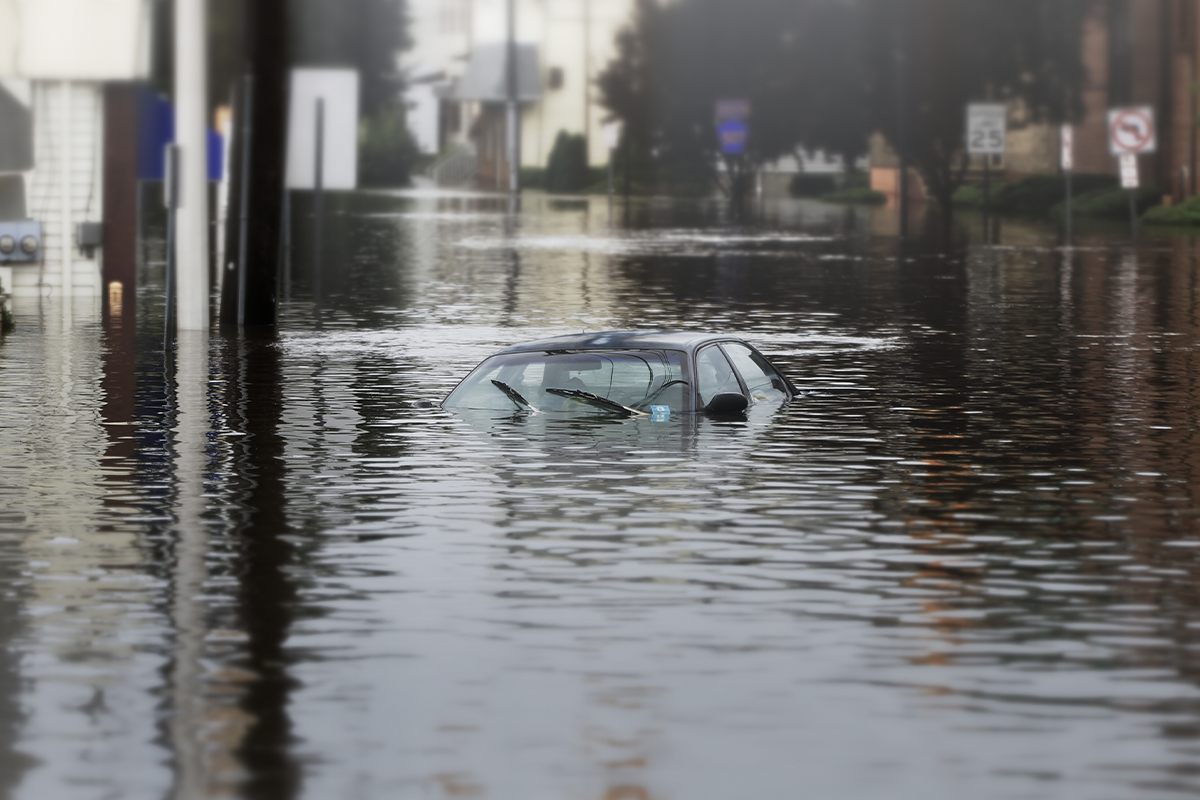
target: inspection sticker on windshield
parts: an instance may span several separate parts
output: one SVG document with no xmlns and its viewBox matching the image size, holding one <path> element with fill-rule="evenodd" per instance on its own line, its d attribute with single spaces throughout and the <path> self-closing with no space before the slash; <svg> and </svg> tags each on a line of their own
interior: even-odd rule
<svg viewBox="0 0 1200 800">
<path fill-rule="evenodd" d="M 670 405 L 652 405 L 650 408 L 652 415 L 652 421 L 658 422 L 670 420 Z"/>
</svg>

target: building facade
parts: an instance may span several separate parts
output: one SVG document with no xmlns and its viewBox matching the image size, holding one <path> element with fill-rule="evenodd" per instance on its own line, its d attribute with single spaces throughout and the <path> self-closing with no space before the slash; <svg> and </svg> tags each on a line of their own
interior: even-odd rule
<svg viewBox="0 0 1200 800">
<path fill-rule="evenodd" d="M 404 61 L 412 80 L 408 96 L 412 131 L 423 151 L 432 154 L 467 145 L 479 153 L 480 186 L 501 185 L 508 165 L 493 163 L 506 151 L 502 105 L 505 101 L 503 78 L 504 60 L 494 58 L 508 36 L 508 0 L 410 0 L 415 45 Z M 614 35 L 630 18 L 633 0 L 511 0 L 515 16 L 515 38 L 521 45 L 520 163 L 524 167 L 545 167 L 558 132 L 586 135 L 589 164 L 599 166 L 607 162 L 608 154 L 602 131 L 606 112 L 599 104 L 594 79 L 615 55 Z M 479 92 L 480 79 L 490 74 L 500 94 Z"/>
<path fill-rule="evenodd" d="M 80 224 L 104 222 L 104 166 L 106 85 L 146 78 L 150 64 L 150 0 L 109 0 L 101 4 L 84 0 L 0 0 L 0 88 L 14 108 L 26 110 L 32 122 L 32 161 L 0 178 L 0 205 L 6 218 L 0 222 L 31 221 L 40 224 L 40 247 L 35 258 L 0 263 L 0 279 L 15 297 L 62 295 L 68 315 L 74 311 L 73 297 L 97 303 L 105 293 L 101 273 L 103 250 L 89 234 L 103 228 Z M 0 119 L 0 141 L 22 135 L 7 128 L 18 114 Z M 90 313 L 91 305 L 80 305 L 78 313 Z"/>
</svg>

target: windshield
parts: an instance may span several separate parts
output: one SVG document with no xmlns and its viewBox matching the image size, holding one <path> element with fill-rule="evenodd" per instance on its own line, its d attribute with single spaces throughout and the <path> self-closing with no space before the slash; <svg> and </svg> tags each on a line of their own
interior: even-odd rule
<svg viewBox="0 0 1200 800">
<path fill-rule="evenodd" d="M 442 403 L 445 408 L 571 412 L 621 413 L 622 408 L 650 413 L 652 406 L 668 406 L 672 412 L 684 411 L 686 381 L 683 370 L 684 352 L 669 350 L 590 351 L 528 352 L 493 356 L 479 365 Z"/>
</svg>

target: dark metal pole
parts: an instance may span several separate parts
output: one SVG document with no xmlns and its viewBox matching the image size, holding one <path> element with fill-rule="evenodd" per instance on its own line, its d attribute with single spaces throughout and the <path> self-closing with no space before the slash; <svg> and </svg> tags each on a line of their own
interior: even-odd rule
<svg viewBox="0 0 1200 800">
<path fill-rule="evenodd" d="M 252 131 L 253 132 L 252 118 L 254 83 L 253 75 L 245 75 L 243 81 L 242 146 L 239 230 L 239 245 L 237 265 L 237 322 L 239 326 L 245 324 L 247 256 L 249 229 L 249 202 Z"/>
<path fill-rule="evenodd" d="M 314 313 L 318 329 L 321 325 L 321 302 L 322 296 L 321 271 L 322 261 L 323 177 L 324 123 L 324 100 L 320 97 L 316 101 L 314 169 L 313 224 L 313 240 L 312 275 L 314 306 Z"/>
<path fill-rule="evenodd" d="M 990 210 L 990 169 L 991 153 L 985 153 L 983 157 L 984 159 L 984 185 L 983 218 L 984 244 L 991 244 L 991 235 L 989 222 Z"/>
<path fill-rule="evenodd" d="M 1131 238 L 1134 244 L 1137 245 L 1138 232 L 1135 195 L 1137 189 L 1127 189 L 1130 214 L 1131 234 Z"/>
<path fill-rule="evenodd" d="M 1073 238 L 1072 225 L 1073 221 L 1072 202 L 1072 170 L 1066 170 L 1066 198 L 1065 203 L 1066 225 L 1066 244 L 1069 248 L 1072 244 Z"/>
<path fill-rule="evenodd" d="M 899 20 L 897 26 L 897 59 L 898 139 L 897 143 L 899 170 L 898 180 L 899 204 L 899 234 L 902 239 L 908 236 L 908 173 L 906 87 L 905 18 L 906 10 L 901 2 L 899 6 Z"/>
<path fill-rule="evenodd" d="M 171 360 L 171 342 L 175 333 L 176 275 L 176 252 L 177 210 L 179 203 L 179 148 L 175 145 L 168 145 L 166 149 L 164 196 L 164 204 L 167 210 L 167 233 L 165 267 L 164 348 L 164 359 Z"/>
<path fill-rule="evenodd" d="M 292 283 L 292 235 L 291 214 L 292 198 L 291 191 L 285 188 L 283 196 L 282 228 L 283 232 L 283 249 L 282 268 L 283 274 L 284 300 L 290 303 Z"/>
<path fill-rule="evenodd" d="M 1060 161 L 1064 175 L 1065 247 L 1071 247 L 1073 239 L 1072 230 L 1072 180 L 1074 148 L 1074 129 L 1065 122 L 1069 117 L 1074 98 L 1076 67 L 1066 67 L 1070 62 L 1070 50 L 1067 45 L 1074 35 L 1083 35 L 1078 31 L 1072 31 L 1071 27 L 1075 18 L 1073 0 L 1062 0 L 1062 31 L 1060 40 L 1063 45 L 1063 66 L 1067 70 L 1064 82 L 1063 113 L 1062 117 L 1064 121 L 1060 126 L 1060 135 L 1064 140 L 1060 142 Z"/>
</svg>

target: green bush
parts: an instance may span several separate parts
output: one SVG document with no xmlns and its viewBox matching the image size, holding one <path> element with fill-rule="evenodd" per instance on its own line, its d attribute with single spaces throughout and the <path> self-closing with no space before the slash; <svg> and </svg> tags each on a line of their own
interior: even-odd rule
<svg viewBox="0 0 1200 800">
<path fill-rule="evenodd" d="M 419 152 L 407 127 L 405 111 L 402 106 L 394 105 L 381 110 L 373 117 L 362 118 L 359 127 L 359 182 L 362 186 L 385 187 L 405 186 L 409 184 L 413 167 L 419 157 Z"/>
<path fill-rule="evenodd" d="M 1182 226 L 1200 226 L 1200 196 L 1195 196 L 1175 206 L 1157 206 L 1146 211 L 1142 218 L 1146 223 L 1151 224 Z"/>
<path fill-rule="evenodd" d="M 587 160 L 587 139 L 581 134 L 571 134 L 561 130 L 557 135 L 549 157 L 544 177 L 544 187 L 547 192 L 556 193 L 573 193 L 582 191 L 589 184 L 589 172 Z"/>
<path fill-rule="evenodd" d="M 1129 217 L 1129 200 L 1127 190 L 1116 187 L 1087 192 L 1073 198 L 1072 211 L 1074 215 L 1103 219 L 1121 219 Z M 1140 216 L 1152 207 L 1161 203 L 1162 191 L 1158 186 L 1142 186 L 1135 191 L 1135 213 Z M 1060 202 L 1050 211 L 1053 216 L 1061 218 L 1064 212 L 1064 205 Z"/>
<path fill-rule="evenodd" d="M 836 191 L 837 187 L 834 175 L 826 173 L 798 173 L 792 177 L 789 186 L 789 193 L 794 197 L 816 197 Z"/>
<path fill-rule="evenodd" d="M 860 171 L 852 171 L 844 174 L 841 189 L 847 189 L 859 188 L 870 189 L 870 177 L 869 173 Z"/>
<path fill-rule="evenodd" d="M 1052 212 L 1055 206 L 1062 202 L 1065 190 L 1063 176 L 1056 174 L 1038 174 L 1012 181 L 991 181 L 989 210 L 999 214 L 1022 216 L 1044 216 Z M 1116 179 L 1106 175 L 1077 175 L 1072 177 L 1072 197 L 1077 198 L 1083 194 L 1116 187 Z M 953 197 L 953 205 L 982 208 L 984 200 L 983 182 L 974 182 L 960 186 Z"/>
<path fill-rule="evenodd" d="M 7 333 L 12 331 L 15 327 L 15 322 L 12 314 L 0 300 L 0 333 Z M 0 283 L 0 295 L 4 294 L 4 288 L 2 283 Z"/>
<path fill-rule="evenodd" d="M 544 189 L 545 185 L 546 169 L 541 167 L 522 167 L 520 171 L 520 180 L 522 189 Z"/>
<path fill-rule="evenodd" d="M 963 183 L 955 192 L 952 197 L 952 204 L 957 206 L 972 207 L 981 207 L 983 203 L 983 184 Z"/>
<path fill-rule="evenodd" d="M 1062 202 L 1065 192 L 1065 184 L 1062 176 L 1052 174 L 1031 175 L 1016 181 L 1003 183 L 993 195 L 991 207 L 998 213 L 1025 216 L 1045 216 L 1058 202 Z M 1072 185 L 1072 194 L 1081 188 Z M 1088 186 L 1088 190 L 1101 188 Z"/>
<path fill-rule="evenodd" d="M 887 202 L 887 196 L 883 193 L 867 188 L 859 187 L 857 188 L 846 188 L 821 195 L 819 199 L 826 202 L 837 203 L 879 205 Z"/>
</svg>

